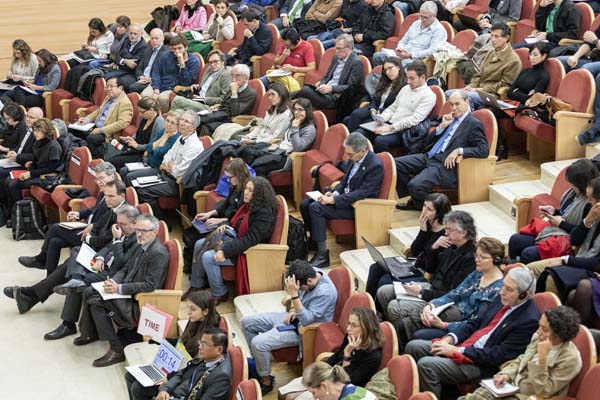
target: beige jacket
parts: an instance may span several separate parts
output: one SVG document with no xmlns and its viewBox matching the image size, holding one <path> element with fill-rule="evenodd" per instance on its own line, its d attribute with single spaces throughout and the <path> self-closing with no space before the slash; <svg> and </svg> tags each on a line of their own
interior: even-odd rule
<svg viewBox="0 0 600 400">
<path fill-rule="evenodd" d="M 308 20 L 316 20 L 322 24 L 326 24 L 327 20 L 332 20 L 340 16 L 342 4 L 343 0 L 315 0 L 310 8 L 307 12 L 304 18 Z"/>
<path fill-rule="evenodd" d="M 493 50 L 489 51 L 485 57 L 480 71 L 475 74 L 472 79 L 469 86 L 474 88 L 478 88 L 487 93 L 497 95 L 500 89 L 504 87 L 508 88 L 521 72 L 522 66 L 519 56 L 515 53 L 509 44 L 505 49 L 499 52 Z"/>
<path fill-rule="evenodd" d="M 114 134 L 121 131 L 131 124 L 133 116 L 133 107 L 129 99 L 124 92 L 119 97 L 117 103 L 112 107 L 107 116 L 102 130 L 108 143 L 113 138 Z M 108 95 L 103 101 L 100 107 L 86 117 L 92 122 L 95 122 L 100 115 L 102 109 L 109 99 Z"/>
</svg>

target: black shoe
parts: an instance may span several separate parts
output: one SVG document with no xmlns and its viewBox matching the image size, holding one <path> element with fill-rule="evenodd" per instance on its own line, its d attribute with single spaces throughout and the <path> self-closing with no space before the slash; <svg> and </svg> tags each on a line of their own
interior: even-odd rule
<svg viewBox="0 0 600 400">
<path fill-rule="evenodd" d="M 65 295 L 80 293 L 88 286 L 84 282 L 76 279 L 72 279 L 64 284 L 57 286 L 53 289 L 54 293 L 67 296 Z"/>
<path fill-rule="evenodd" d="M 116 352 L 111 349 L 109 349 L 107 353 L 103 356 L 93 361 L 93 367 L 104 367 L 123 362 L 125 361 L 125 356 L 123 351 Z"/>
<path fill-rule="evenodd" d="M 19 287 L 17 286 L 7 286 L 9 287 L 5 287 L 3 290 L 4 295 L 12 299 L 14 299 L 14 291 Z"/>
<path fill-rule="evenodd" d="M 262 384 L 262 380 L 259 380 L 259 383 L 261 391 L 262 396 L 264 396 L 272 391 L 273 391 L 273 387 L 275 379 L 274 376 L 269 376 L 270 382 L 267 386 L 263 382 Z"/>
<path fill-rule="evenodd" d="M 325 268 L 330 266 L 329 250 L 324 250 L 326 251 L 317 251 L 313 257 L 310 262 L 313 268 Z"/>
<path fill-rule="evenodd" d="M 318 249 L 318 246 L 316 242 L 312 240 L 309 239 L 308 241 L 307 248 L 308 252 L 315 251 L 319 250 Z"/>
<path fill-rule="evenodd" d="M 73 335 L 77 333 L 77 329 L 69 327 L 64 324 L 62 324 L 54 330 L 45 334 L 44 337 L 45 340 L 55 340 L 63 338 L 67 336 Z"/>
<path fill-rule="evenodd" d="M 408 210 L 421 211 L 422 209 L 422 205 L 420 205 L 415 202 L 411 199 L 405 203 L 401 203 L 396 205 L 396 209 L 401 210 Z"/>
<path fill-rule="evenodd" d="M 37 302 L 30 297 L 24 294 L 19 287 L 15 287 L 13 293 L 15 301 L 16 301 L 18 310 L 20 314 L 23 314 L 30 310 Z"/>
<path fill-rule="evenodd" d="M 98 340 L 97 338 L 91 337 L 87 337 L 79 336 L 73 340 L 73 344 L 77 346 L 83 346 L 89 344 Z"/>
<path fill-rule="evenodd" d="M 43 265 L 38 261 L 37 257 L 23 256 L 22 256 L 18 258 L 19 263 L 24 266 L 28 268 L 45 269 L 44 265 Z"/>
</svg>

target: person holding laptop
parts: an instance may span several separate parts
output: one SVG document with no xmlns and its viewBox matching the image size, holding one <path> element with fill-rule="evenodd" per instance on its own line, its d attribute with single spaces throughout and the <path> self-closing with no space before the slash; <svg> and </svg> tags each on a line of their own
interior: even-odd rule
<svg viewBox="0 0 600 400">
<path fill-rule="evenodd" d="M 130 400 L 158 400 L 181 399 L 199 400 L 203 399 L 218 400 L 227 400 L 232 386 L 232 366 L 227 353 L 228 343 L 227 333 L 221 329 L 212 327 L 206 329 L 198 343 L 198 354 L 189 362 L 185 368 L 159 383 L 160 386 L 143 387 L 130 372 L 126 373 L 125 377 Z"/>
</svg>

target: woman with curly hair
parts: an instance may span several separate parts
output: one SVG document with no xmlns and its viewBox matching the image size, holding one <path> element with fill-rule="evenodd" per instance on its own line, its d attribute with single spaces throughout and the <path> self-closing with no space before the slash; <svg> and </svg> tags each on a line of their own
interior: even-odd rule
<svg viewBox="0 0 600 400">
<path fill-rule="evenodd" d="M 343 122 L 347 127 L 350 132 L 358 130 L 361 124 L 372 121 L 372 115 L 379 114 L 382 112 L 394 102 L 398 93 L 407 83 L 405 73 L 402 64 L 402 60 L 398 57 L 390 57 L 385 60 L 382 69 L 381 76 L 376 85 L 374 94 L 369 98 L 370 102 L 366 107 L 361 107 L 353 111 Z"/>
<path fill-rule="evenodd" d="M 10 63 L 9 70 L 7 74 L 7 79 L 11 82 L 20 84 L 27 80 L 33 79 L 38 68 L 38 60 L 33 54 L 31 47 L 23 39 L 18 39 L 12 42 L 12 56 Z"/>
<path fill-rule="evenodd" d="M 226 266 L 237 265 L 237 277 L 238 295 L 249 293 L 247 271 L 244 252 L 251 247 L 259 243 L 269 240 L 275 224 L 278 205 L 276 195 L 272 186 L 267 180 L 261 177 L 256 177 L 249 180 L 246 184 L 243 197 L 243 204 L 232 217 L 228 225 L 222 225 L 205 239 L 200 240 L 195 244 L 194 253 L 198 255 L 192 265 L 191 288 L 205 288 L 210 285 L 213 297 L 217 304 L 227 300 L 228 294 L 221 275 L 220 266 Z M 212 240 L 211 235 L 221 235 L 222 237 L 216 240 Z M 211 246 L 204 246 L 205 242 Z"/>
<path fill-rule="evenodd" d="M 550 398 L 566 396 L 570 383 L 581 370 L 582 364 L 580 354 L 576 346 L 572 341 L 578 335 L 580 320 L 576 311 L 566 306 L 559 306 L 552 309 L 546 310 L 540 319 L 539 326 L 525 352 L 502 368 L 493 378 L 493 384 L 499 388 L 508 383 L 518 387 L 519 391 L 516 395 L 502 398 L 510 400 L 525 400 L 531 396 L 539 398 Z M 480 387 L 475 392 L 459 398 L 459 400 L 491 400 L 496 397 L 486 388 Z"/>
</svg>

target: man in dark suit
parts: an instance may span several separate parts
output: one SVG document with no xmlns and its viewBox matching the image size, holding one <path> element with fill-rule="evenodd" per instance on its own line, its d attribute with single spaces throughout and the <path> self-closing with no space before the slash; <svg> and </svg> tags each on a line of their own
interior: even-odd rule
<svg viewBox="0 0 600 400">
<path fill-rule="evenodd" d="M 143 28 L 137 23 L 131 25 L 128 32 L 128 36 L 124 41 L 119 52 L 116 57 L 114 63 L 108 64 L 103 66 L 102 69 L 106 71 L 105 76 L 106 81 L 112 77 L 120 77 L 134 74 L 148 47 L 147 43 L 142 38 Z"/>
<path fill-rule="evenodd" d="M 80 328 L 81 336 L 74 340 L 74 344 L 80 346 L 90 343 L 98 339 L 108 341 L 110 346 L 106 354 L 93 362 L 94 367 L 103 367 L 124 361 L 125 357 L 122 345 L 113 326 L 113 322 L 120 328 L 133 329 L 140 313 L 139 307 L 135 299 L 135 294 L 143 292 L 151 292 L 162 287 L 166 278 L 169 259 L 169 253 L 157 237 L 159 226 L 159 219 L 149 214 L 142 214 L 136 219 L 135 230 L 136 236 L 139 247 L 127 261 L 124 267 L 113 277 L 104 281 L 103 289 L 106 293 L 113 294 L 130 295 L 130 298 L 103 300 L 97 292 L 91 287 L 84 290 L 83 298 L 88 307 L 83 307 L 80 322 Z"/>
<path fill-rule="evenodd" d="M 503 282 L 500 296 L 484 313 L 438 341 L 434 342 L 427 340 L 413 340 L 407 344 L 406 353 L 414 357 L 417 362 L 421 391 L 432 391 L 437 398 L 441 398 L 441 384 L 475 383 L 484 378 L 488 378 L 498 371 L 500 365 L 519 356 L 525 350 L 538 326 L 540 315 L 532 299 L 535 291 L 535 279 L 532 272 L 525 268 L 519 267 L 509 271 Z"/>
<path fill-rule="evenodd" d="M 167 382 L 159 386 L 143 387 L 130 373 L 126 373 L 125 377 L 130 400 L 137 400 L 201 399 L 220 400 L 229 400 L 232 387 L 232 368 L 231 361 L 227 353 L 228 343 L 227 333 L 220 328 L 208 327 L 203 333 L 199 342 L 198 355 L 189 362 L 186 367 L 170 376 Z M 201 382 L 201 378 L 206 372 L 207 374 Z"/>
<path fill-rule="evenodd" d="M 260 17 L 256 11 L 250 9 L 243 12 L 239 20 L 245 24 L 244 39 L 241 45 L 237 48 L 233 48 L 226 54 L 226 63 L 231 66 L 238 63 L 242 63 L 251 66 L 253 63 L 249 60 L 254 56 L 261 56 L 268 52 L 273 40 L 273 36 L 271 31 L 264 23 L 260 21 Z"/>
<path fill-rule="evenodd" d="M 335 47 L 336 53 L 323 79 L 314 86 L 305 86 L 293 95 L 294 99 L 302 97 L 308 98 L 312 103 L 315 109 L 336 109 L 337 102 L 343 92 L 350 87 L 359 85 L 364 76 L 362 64 L 358 56 L 353 53 L 354 41 L 352 37 L 348 34 L 342 34 L 335 39 Z"/>
<path fill-rule="evenodd" d="M 57 224 L 52 225 L 47 234 L 40 253 L 35 256 L 22 256 L 18 258 L 19 263 L 28 268 L 46 269 L 49 274 L 57 268 L 60 256 L 60 251 L 64 248 L 73 247 L 79 245 L 85 237 L 90 236 L 96 238 L 101 231 L 100 228 L 107 224 L 106 217 L 112 218 L 114 224 L 114 217 L 108 212 L 111 208 L 115 209 L 125 201 L 125 186 L 120 182 L 111 186 L 109 200 L 106 193 L 107 186 L 115 177 L 116 169 L 109 162 L 103 162 L 95 168 L 95 176 L 100 192 L 98 199 L 94 207 L 77 212 L 73 210 L 66 215 L 70 221 L 83 221 L 89 224 L 82 230 L 64 228 Z M 102 235 L 99 241 L 93 240 L 97 251 L 110 241 L 110 224 L 108 232 Z"/>
<path fill-rule="evenodd" d="M 397 174 L 396 189 L 399 199 L 410 194 L 411 198 L 407 203 L 396 206 L 400 209 L 421 210 L 423 201 L 433 187 L 441 185 L 447 188 L 455 188 L 457 184 L 457 158 L 460 156 L 464 158 L 486 158 L 489 154 L 488 143 L 481 122 L 472 116 L 469 112 L 469 97 L 467 92 L 459 90 L 451 95 L 448 100 L 451 106 L 451 113 L 443 116 L 442 122 L 437 128 L 434 134 L 428 135 L 424 153 L 404 156 L 395 159 Z"/>
<path fill-rule="evenodd" d="M 145 48 L 141 61 L 137 66 L 134 73 L 125 75 L 123 78 L 126 92 L 129 93 L 135 92 L 140 93 L 151 83 L 151 72 L 155 62 L 163 52 L 168 50 L 166 46 L 164 46 L 164 34 L 162 30 L 158 28 L 153 28 L 150 34 L 149 46 Z"/>
<path fill-rule="evenodd" d="M 344 150 L 352 162 L 346 174 L 339 185 L 327 192 L 316 201 L 309 198 L 304 199 L 300 206 L 302 217 L 307 231 L 311 231 L 311 240 L 317 244 L 317 251 L 311 262 L 312 266 L 316 268 L 323 268 L 329 266 L 329 252 L 326 246 L 326 222 L 330 219 L 354 219 L 354 210 L 351 203 L 367 198 L 376 198 L 379 194 L 384 174 L 384 168 L 381 161 L 369 148 L 369 141 L 359 133 L 351 133 L 344 142 Z"/>
<path fill-rule="evenodd" d="M 118 271 L 122 269 L 128 259 L 133 256 L 139 246 L 134 233 L 135 223 L 140 211 L 130 205 L 123 205 L 118 209 L 116 222 L 111 228 L 113 241 L 96 253 L 91 266 L 86 267 L 77 262 L 78 248 L 73 249 L 72 255 L 66 263 L 66 269 L 59 267 L 65 280 L 71 278 L 68 282 L 53 288 L 54 293 L 65 295 L 66 297 L 61 315 L 62 323 L 54 330 L 44 335 L 45 340 L 56 340 L 77 333 L 75 324 L 79 318 L 82 302 L 82 291 L 94 282 L 102 282 L 110 276 L 115 276 Z"/>
<path fill-rule="evenodd" d="M 23 166 L 29 161 L 33 161 L 33 146 L 35 139 L 32 129 L 33 123 L 44 116 L 42 108 L 37 107 L 33 107 L 26 111 L 25 120 L 25 125 L 26 129 L 19 132 L 19 137 L 15 147 L 10 148 L 0 145 L 0 158 L 4 158 L 3 152 L 6 151 L 5 157 L 10 161 L 15 162 Z M 16 169 L 22 169 L 22 167 L 8 168 L 0 167 L 0 181 L 5 180 L 9 175 L 11 170 Z"/>
<path fill-rule="evenodd" d="M 53 247 L 59 245 L 55 243 L 65 244 L 60 236 L 54 236 L 61 240 L 51 241 L 51 252 L 57 251 L 56 262 L 57 263 L 61 248 L 75 246 L 71 252 L 70 257 L 67 261 L 59 266 L 55 265 L 51 269 L 47 269 L 47 277 L 30 287 L 9 286 L 4 288 L 3 292 L 7 297 L 15 299 L 19 313 L 23 314 L 28 311 L 39 302 L 44 302 L 53 292 L 54 287 L 67 281 L 66 274 L 70 258 L 74 261 L 77 257 L 79 249 L 78 245 L 84 242 L 97 252 L 112 241 L 112 227 L 116 220 L 118 211 L 125 203 L 125 187 L 122 181 L 112 181 L 107 184 L 105 190 L 105 200 L 108 207 L 107 211 L 102 213 L 95 224 L 89 233 L 83 233 L 87 228 L 79 233 L 73 233 L 66 237 L 76 236 L 78 242 L 66 245 L 57 249 Z"/>
</svg>

